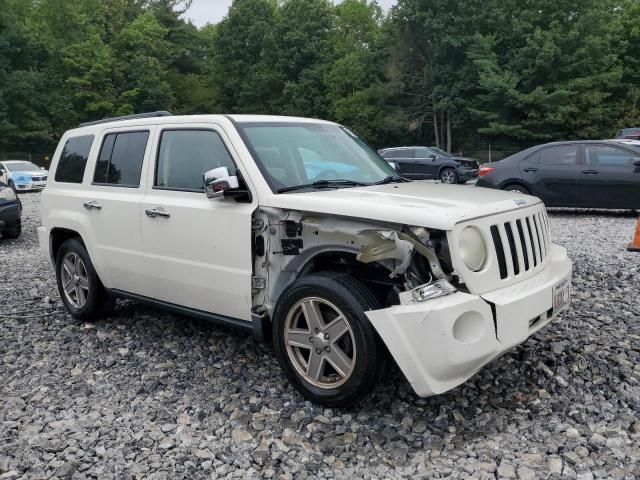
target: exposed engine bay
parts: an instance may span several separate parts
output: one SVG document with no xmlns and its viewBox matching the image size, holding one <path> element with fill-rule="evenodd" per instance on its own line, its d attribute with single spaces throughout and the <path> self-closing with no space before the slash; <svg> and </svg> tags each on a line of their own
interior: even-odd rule
<svg viewBox="0 0 640 480">
<path fill-rule="evenodd" d="M 253 241 L 254 273 L 252 285 L 253 313 L 259 315 L 271 315 L 280 294 L 298 277 L 313 272 L 327 271 L 347 273 L 362 282 L 376 297 L 382 308 L 399 304 L 401 293 L 442 279 L 458 284 L 452 265 L 445 232 L 419 227 L 356 221 L 358 220 L 267 207 L 256 211 L 252 219 Z"/>
</svg>

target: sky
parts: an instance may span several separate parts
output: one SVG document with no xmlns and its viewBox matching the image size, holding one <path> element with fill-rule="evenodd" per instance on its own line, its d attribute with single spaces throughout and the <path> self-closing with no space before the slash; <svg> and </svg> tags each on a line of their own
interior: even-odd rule
<svg viewBox="0 0 640 480">
<path fill-rule="evenodd" d="M 194 22 L 198 26 L 202 26 L 208 23 L 216 23 L 222 20 L 233 0 L 193 0 L 192 6 L 186 14 L 186 16 Z M 378 0 L 378 2 L 384 9 L 388 9 L 397 2 L 394 0 Z M 341 0 L 333 0 L 338 2 Z"/>
</svg>

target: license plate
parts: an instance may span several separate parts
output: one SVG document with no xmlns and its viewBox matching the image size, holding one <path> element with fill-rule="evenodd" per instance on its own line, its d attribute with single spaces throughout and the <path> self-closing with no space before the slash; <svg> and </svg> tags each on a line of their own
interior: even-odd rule
<svg viewBox="0 0 640 480">
<path fill-rule="evenodd" d="M 553 287 L 553 313 L 555 314 L 565 308 L 570 304 L 571 300 L 571 284 L 570 279 L 566 278 L 561 281 Z"/>
</svg>

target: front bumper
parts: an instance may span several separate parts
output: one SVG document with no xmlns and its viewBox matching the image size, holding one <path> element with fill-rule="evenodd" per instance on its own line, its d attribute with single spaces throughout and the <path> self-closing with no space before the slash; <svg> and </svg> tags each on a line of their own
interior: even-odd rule
<svg viewBox="0 0 640 480">
<path fill-rule="evenodd" d="M 466 381 L 485 365 L 528 338 L 551 321 L 559 312 L 553 312 L 552 288 L 564 279 L 571 277 L 572 265 L 564 248 L 552 245 L 551 261 L 546 268 L 527 280 L 481 295 L 476 295 L 460 292 L 421 303 L 408 300 L 403 304 L 366 313 L 400 368 L 418 395 L 424 397 L 446 392 Z"/>
<path fill-rule="evenodd" d="M 479 170 L 477 169 L 471 169 L 461 167 L 457 169 L 458 177 L 459 181 L 464 182 L 470 180 L 472 180 L 478 178 L 478 174 Z"/>
<path fill-rule="evenodd" d="M 43 190 L 46 186 L 47 181 L 33 181 L 26 183 L 14 183 L 16 191 L 38 191 Z"/>
</svg>

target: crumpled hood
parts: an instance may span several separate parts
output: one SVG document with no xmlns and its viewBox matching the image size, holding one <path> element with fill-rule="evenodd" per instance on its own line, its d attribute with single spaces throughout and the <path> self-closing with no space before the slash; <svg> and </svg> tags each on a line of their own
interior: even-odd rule
<svg viewBox="0 0 640 480">
<path fill-rule="evenodd" d="M 471 186 L 438 184 L 427 181 L 412 182 L 363 187 L 344 188 L 333 190 L 322 190 L 272 195 L 261 202 L 261 206 L 272 207 L 327 214 L 355 218 L 425 227 L 443 230 L 452 230 L 457 223 L 480 217 L 527 207 L 542 202 L 536 197 L 498 190 Z"/>
</svg>

